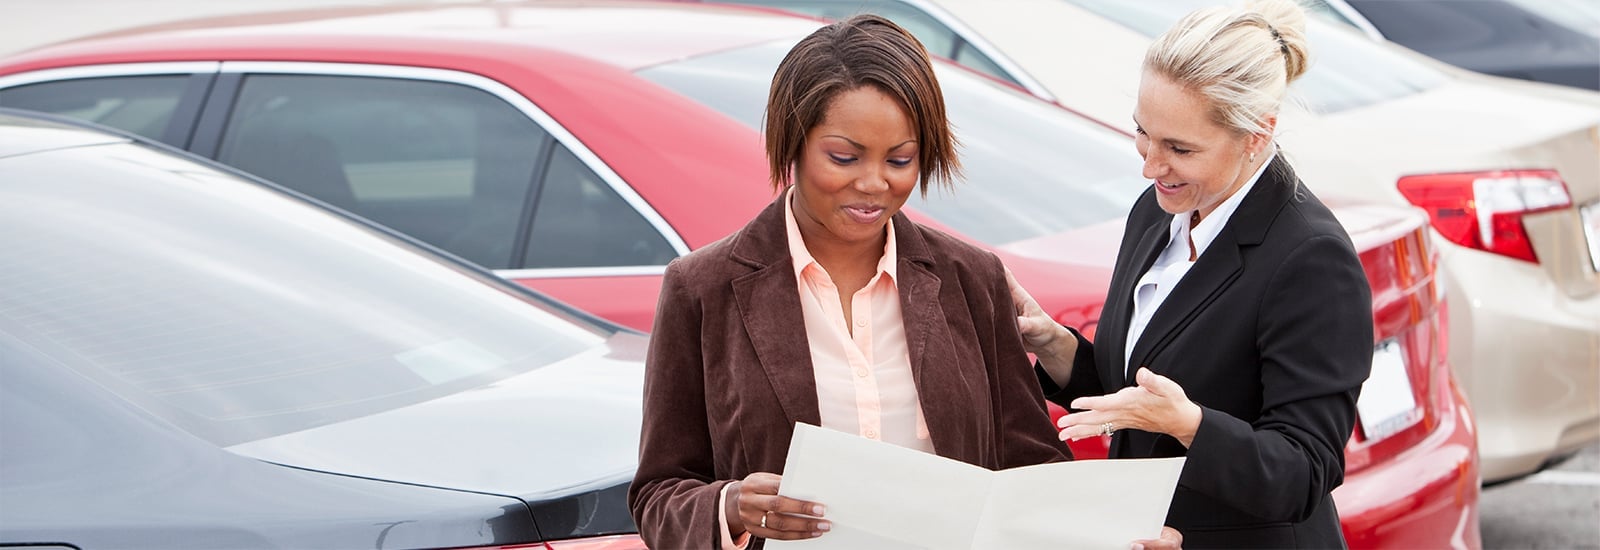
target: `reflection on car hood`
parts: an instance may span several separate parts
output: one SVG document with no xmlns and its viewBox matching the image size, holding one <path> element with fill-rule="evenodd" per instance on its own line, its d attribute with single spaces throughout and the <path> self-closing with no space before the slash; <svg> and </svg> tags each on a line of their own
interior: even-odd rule
<svg viewBox="0 0 1600 550">
<path fill-rule="evenodd" d="M 605 346 L 491 385 L 379 414 L 229 447 L 232 452 L 266 461 L 313 470 L 392 481 L 518 497 L 528 501 L 545 500 L 625 483 L 636 468 L 641 412 L 644 336 L 621 332 Z"/>
</svg>

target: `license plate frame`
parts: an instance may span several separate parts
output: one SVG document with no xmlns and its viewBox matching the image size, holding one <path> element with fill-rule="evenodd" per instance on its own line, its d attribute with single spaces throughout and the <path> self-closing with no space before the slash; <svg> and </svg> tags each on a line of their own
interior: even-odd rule
<svg viewBox="0 0 1600 550">
<path fill-rule="evenodd" d="M 1378 441 L 1407 429 L 1422 419 L 1422 412 L 1416 400 L 1403 347 L 1395 340 L 1390 339 L 1374 346 L 1372 369 L 1368 379 L 1364 382 L 1357 402 L 1358 416 L 1364 436 L 1369 441 Z"/>
</svg>

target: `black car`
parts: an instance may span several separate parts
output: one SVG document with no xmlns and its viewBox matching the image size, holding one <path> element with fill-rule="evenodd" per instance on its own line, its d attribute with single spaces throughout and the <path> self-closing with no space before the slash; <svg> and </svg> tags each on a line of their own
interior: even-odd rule
<svg viewBox="0 0 1600 550">
<path fill-rule="evenodd" d="M 644 338 L 505 282 L 478 268 L 264 182 L 133 137 L 0 109 L 0 547 L 47 545 L 72 548 L 307 548 L 536 547 L 640 549 L 624 495 L 636 465 Z"/>
<path fill-rule="evenodd" d="M 1525 6 L 1523 1 L 1498 0 L 1332 0 L 1330 3 L 1342 1 L 1359 14 L 1344 13 L 1348 19 L 1361 18 L 1384 38 L 1448 63 L 1474 71 L 1517 79 L 1546 82 L 1600 91 L 1600 36 L 1591 29 L 1578 28 Z M 1551 0 L 1536 0 L 1558 4 Z"/>
</svg>

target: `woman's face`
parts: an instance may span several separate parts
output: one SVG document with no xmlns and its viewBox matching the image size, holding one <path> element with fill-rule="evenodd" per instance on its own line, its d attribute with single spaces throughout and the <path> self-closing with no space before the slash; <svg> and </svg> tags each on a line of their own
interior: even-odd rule
<svg viewBox="0 0 1600 550">
<path fill-rule="evenodd" d="M 809 130 L 795 172 L 795 216 L 812 254 L 826 253 L 826 247 L 881 244 L 886 235 L 885 226 L 904 204 L 919 182 L 918 144 L 911 120 L 897 101 L 873 86 L 863 86 L 840 94 L 832 100 L 819 124 Z"/>
<path fill-rule="evenodd" d="M 1212 108 L 1205 98 L 1161 75 L 1146 72 L 1142 78 L 1133 117 L 1136 125 L 1136 148 L 1144 159 L 1143 176 L 1153 180 L 1159 205 L 1168 213 L 1179 214 L 1198 210 L 1202 219 L 1241 187 L 1253 175 L 1258 164 L 1251 159 L 1251 152 L 1259 153 L 1266 143 L 1264 134 L 1239 134 L 1211 119 Z"/>
</svg>

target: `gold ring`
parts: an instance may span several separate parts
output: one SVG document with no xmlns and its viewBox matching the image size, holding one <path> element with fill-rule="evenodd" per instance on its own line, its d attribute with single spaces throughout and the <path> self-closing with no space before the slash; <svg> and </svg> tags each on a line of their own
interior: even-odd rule
<svg viewBox="0 0 1600 550">
<path fill-rule="evenodd" d="M 766 529 L 767 527 L 767 516 L 769 512 L 764 512 L 761 518 L 760 525 L 761 528 Z"/>
<path fill-rule="evenodd" d="M 1114 424 L 1110 422 L 1106 422 L 1101 425 L 1101 434 L 1107 436 L 1113 435 L 1115 428 Z"/>
</svg>

